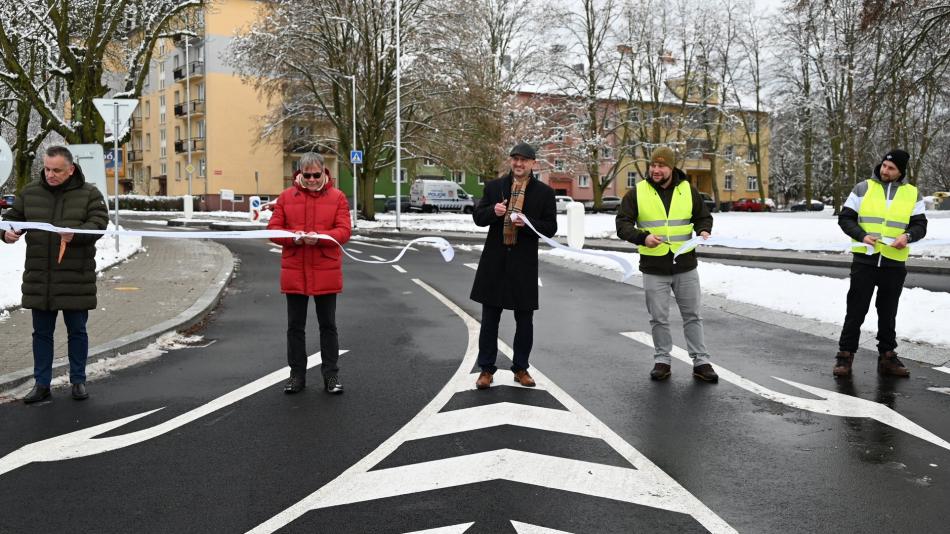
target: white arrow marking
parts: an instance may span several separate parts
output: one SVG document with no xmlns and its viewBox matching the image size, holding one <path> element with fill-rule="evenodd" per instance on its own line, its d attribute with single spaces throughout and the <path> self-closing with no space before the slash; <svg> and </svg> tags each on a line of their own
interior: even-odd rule
<svg viewBox="0 0 950 534">
<path fill-rule="evenodd" d="M 931 387 L 927 390 L 931 391 L 948 395 L 950 395 L 950 388 L 946 387 Z"/>
<path fill-rule="evenodd" d="M 883 404 L 795 382 L 777 377 L 771 377 L 821 398 L 817 399 L 803 398 L 771 390 L 736 374 L 716 364 L 716 371 L 721 379 L 770 400 L 795 408 L 822 414 L 844 417 L 854 417 L 869 418 L 910 434 L 941 447 L 950 450 L 950 443 L 942 439 Z M 622 335 L 653 348 L 651 334 L 643 332 L 623 332 Z M 679 360 L 692 365 L 692 361 L 687 352 L 681 348 L 674 346 L 671 355 Z"/>
<path fill-rule="evenodd" d="M 506 402 L 438 413 L 427 420 L 416 430 L 417 434 L 411 439 L 419 439 L 513 424 L 524 427 L 554 432 L 560 432 L 595 438 L 597 434 L 592 431 L 575 415 L 567 411 Z"/>
<path fill-rule="evenodd" d="M 398 265 L 393 264 L 392 267 L 398 272 L 405 274 L 407 271 L 400 266 Z"/>
<path fill-rule="evenodd" d="M 157 412 L 160 408 L 26 445 L 0 459 L 0 475 L 33 462 L 51 462 L 94 455 L 127 447 L 155 438 L 228 406 L 287 379 L 289 368 L 285 367 L 224 395 L 204 405 L 155 426 L 126 434 L 104 438 L 94 438 L 128 423 Z M 307 367 L 310 368 L 321 362 L 318 352 L 308 358 Z M 341 355 L 349 351 L 341 350 Z"/>
<path fill-rule="evenodd" d="M 933 369 L 939 371 L 950 374 L 950 367 L 942 366 L 938 367 L 934 367 Z"/>
<path fill-rule="evenodd" d="M 535 525 L 523 523 L 512 520 L 511 523 L 518 534 L 571 534 L 571 533 L 559 530 L 542 527 Z"/>
<path fill-rule="evenodd" d="M 469 523 L 424 530 L 411 532 L 405 534 L 462 534 L 470 528 L 474 523 L 475 522 Z"/>
<path fill-rule="evenodd" d="M 712 533 L 736 533 L 733 528 L 550 380 L 535 367 L 531 370 L 539 386 L 548 390 L 586 430 L 585 434 L 598 437 L 607 443 L 636 469 L 621 468 L 506 449 L 385 469 L 370 471 L 405 442 L 425 437 L 433 418 L 442 417 L 439 411 L 456 392 L 471 389 L 473 383 L 471 374 L 478 352 L 479 323 L 442 294 L 420 280 L 412 279 L 462 319 L 468 330 L 467 348 L 463 359 L 452 378 L 414 418 L 372 452 L 324 486 L 250 531 L 254 534 L 272 533 L 311 511 L 329 507 L 483 481 L 504 479 L 651 506 L 690 515 Z M 512 349 L 499 339 L 499 347 L 506 356 L 512 357 Z M 442 419 L 447 424 L 467 425 L 472 423 Z M 506 423 L 524 425 L 524 420 L 508 419 Z M 443 434 L 460 431 L 456 429 L 438 429 Z"/>
</svg>

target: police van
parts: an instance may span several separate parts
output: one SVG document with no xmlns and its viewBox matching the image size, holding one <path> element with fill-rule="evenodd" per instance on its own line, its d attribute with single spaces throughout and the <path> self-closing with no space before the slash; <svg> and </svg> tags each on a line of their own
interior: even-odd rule
<svg viewBox="0 0 950 534">
<path fill-rule="evenodd" d="M 443 211 L 458 211 L 464 213 L 472 213 L 475 207 L 473 197 L 466 192 L 460 185 L 453 181 L 445 180 L 417 179 L 412 184 L 410 188 L 410 208 L 427 213 Z"/>
</svg>

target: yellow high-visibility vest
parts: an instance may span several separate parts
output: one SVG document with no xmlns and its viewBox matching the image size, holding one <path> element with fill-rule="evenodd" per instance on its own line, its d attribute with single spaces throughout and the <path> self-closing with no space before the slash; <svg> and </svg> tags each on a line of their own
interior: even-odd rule
<svg viewBox="0 0 950 534">
<path fill-rule="evenodd" d="M 690 184 L 684 180 L 675 187 L 670 208 L 668 214 L 661 198 L 655 188 L 646 180 L 642 180 L 636 185 L 638 211 L 637 226 L 651 234 L 663 237 L 663 241 L 658 247 L 650 248 L 642 245 L 638 247 L 639 254 L 653 256 L 664 256 L 672 250 L 674 253 L 681 248 L 683 243 L 692 238 L 693 230 L 693 225 L 691 221 L 693 206 Z"/>
<path fill-rule="evenodd" d="M 858 222 L 862 229 L 870 235 L 878 238 L 874 252 L 879 253 L 886 258 L 897 261 L 905 262 L 909 256 L 910 250 L 909 246 L 902 249 L 897 249 L 882 242 L 881 238 L 896 238 L 905 232 L 917 201 L 918 191 L 915 186 L 908 184 L 900 185 L 895 196 L 888 205 L 886 197 L 885 186 L 874 180 L 867 180 L 868 189 L 861 202 L 858 212 Z M 853 240 L 856 245 L 852 247 L 852 252 L 867 253 L 867 248 L 863 243 Z"/>
</svg>

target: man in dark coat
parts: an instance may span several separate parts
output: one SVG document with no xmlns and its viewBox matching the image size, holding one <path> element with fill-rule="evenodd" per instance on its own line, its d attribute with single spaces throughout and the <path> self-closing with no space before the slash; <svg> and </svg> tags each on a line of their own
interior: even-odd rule
<svg viewBox="0 0 950 534">
<path fill-rule="evenodd" d="M 88 337 L 86 331 L 88 310 L 96 308 L 96 241 L 102 236 L 91 234 L 55 233 L 30 230 L 26 237 L 27 248 L 22 288 L 22 306 L 32 310 L 34 367 L 35 385 L 24 399 L 27 404 L 49 399 L 54 347 L 54 331 L 58 312 L 62 311 L 68 334 L 68 354 L 73 398 L 77 400 L 88 398 L 85 386 L 85 369 L 88 352 Z M 71 152 L 63 146 L 52 146 L 45 153 L 43 170 L 39 178 L 25 186 L 12 207 L 4 215 L 4 220 L 50 223 L 58 227 L 80 229 L 105 229 L 108 222 L 108 212 L 103 196 L 95 186 L 86 182 L 79 166 L 74 164 Z M 7 230 L 1 236 L 6 244 L 20 240 L 21 232 Z"/>
<path fill-rule="evenodd" d="M 538 309 L 538 236 L 526 227 L 523 216 L 544 236 L 552 237 L 557 229 L 555 195 L 553 189 L 538 180 L 532 173 L 536 151 L 527 143 L 518 143 L 510 153 L 510 172 L 486 184 L 483 196 L 473 214 L 474 222 L 479 226 L 490 226 L 476 273 L 470 298 L 482 304 L 482 312 L 478 361 L 481 371 L 475 385 L 479 389 L 490 388 L 496 368 L 498 330 L 502 309 L 513 310 L 516 322 L 516 331 L 513 344 L 513 370 L 515 381 L 526 387 L 533 387 L 535 382 L 528 372 L 528 361 L 533 342 L 533 311 Z"/>
</svg>

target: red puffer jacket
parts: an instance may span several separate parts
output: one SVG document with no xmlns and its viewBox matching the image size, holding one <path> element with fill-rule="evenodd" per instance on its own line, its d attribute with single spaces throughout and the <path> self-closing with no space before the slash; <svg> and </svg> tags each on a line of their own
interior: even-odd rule
<svg viewBox="0 0 950 534">
<path fill-rule="evenodd" d="M 333 187 L 330 179 L 322 190 L 316 192 L 308 191 L 295 181 L 293 186 L 282 192 L 275 205 L 268 229 L 322 233 L 331 236 L 341 244 L 345 244 L 351 237 L 351 219 L 346 198 L 341 191 Z M 342 252 L 335 242 L 320 239 L 316 245 L 296 244 L 292 238 L 273 238 L 273 242 L 283 247 L 281 265 L 280 285 L 282 293 L 310 295 L 341 293 L 343 286 L 342 263 Z"/>
</svg>

